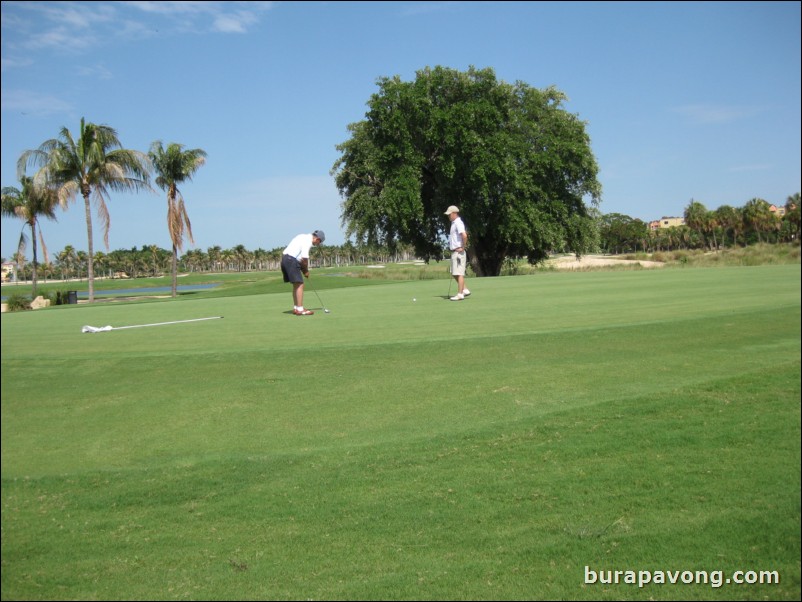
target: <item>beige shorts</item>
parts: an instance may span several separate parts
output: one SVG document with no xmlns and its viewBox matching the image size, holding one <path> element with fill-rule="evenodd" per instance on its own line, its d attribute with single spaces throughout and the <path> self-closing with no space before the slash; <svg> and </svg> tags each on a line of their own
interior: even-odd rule
<svg viewBox="0 0 802 602">
<path fill-rule="evenodd" d="M 465 251 L 460 252 L 452 251 L 451 258 L 451 276 L 464 276 L 466 272 L 467 254 Z"/>
</svg>

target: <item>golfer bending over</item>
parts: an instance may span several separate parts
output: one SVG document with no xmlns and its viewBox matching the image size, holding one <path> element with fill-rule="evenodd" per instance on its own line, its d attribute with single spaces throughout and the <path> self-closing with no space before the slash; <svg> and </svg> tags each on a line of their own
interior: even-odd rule
<svg viewBox="0 0 802 602">
<path fill-rule="evenodd" d="M 318 246 L 324 242 L 325 238 L 324 231 L 317 230 L 311 234 L 300 234 L 295 237 L 284 250 L 281 262 L 281 266 L 284 282 L 291 282 L 293 286 L 293 297 L 294 307 L 293 314 L 298 315 L 314 315 L 312 311 L 305 309 L 303 305 L 304 283 L 304 277 L 309 278 L 309 253 L 312 246 Z"/>
</svg>

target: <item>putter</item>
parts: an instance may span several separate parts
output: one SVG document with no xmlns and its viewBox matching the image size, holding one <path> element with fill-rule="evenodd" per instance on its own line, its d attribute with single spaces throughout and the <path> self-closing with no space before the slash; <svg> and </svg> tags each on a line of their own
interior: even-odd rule
<svg viewBox="0 0 802 602">
<path fill-rule="evenodd" d="M 446 299 L 450 299 L 451 295 L 450 296 L 451 287 L 453 280 L 451 273 L 451 269 L 449 264 L 448 272 L 449 270 L 449 284 L 448 295 L 447 293 Z"/>
<path fill-rule="evenodd" d="M 324 313 L 328 314 L 330 311 L 325 305 L 317 292 L 317 291 L 311 284 L 311 279 L 309 279 L 310 287 L 316 295 L 322 307 L 323 307 Z M 323 265 L 322 258 L 322 254 L 321 257 L 321 266 Z"/>
<path fill-rule="evenodd" d="M 322 307 L 323 307 L 324 313 L 330 313 L 330 311 L 325 305 L 319 295 L 317 291 L 311 284 L 311 279 L 308 279 L 308 280 L 310 287 L 316 295 Z"/>
</svg>

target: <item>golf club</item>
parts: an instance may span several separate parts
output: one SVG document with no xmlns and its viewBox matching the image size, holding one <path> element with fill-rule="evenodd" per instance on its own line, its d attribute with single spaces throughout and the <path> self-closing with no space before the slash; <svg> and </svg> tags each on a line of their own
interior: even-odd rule
<svg viewBox="0 0 802 602">
<path fill-rule="evenodd" d="M 448 295 L 447 293 L 446 299 L 450 299 L 451 295 L 450 296 L 451 287 L 453 280 L 452 276 L 451 275 L 451 269 L 450 264 L 448 269 L 449 273 L 449 284 Z"/>
<path fill-rule="evenodd" d="M 311 281 L 311 279 L 308 279 L 308 284 L 309 282 L 310 287 L 316 295 L 322 307 L 323 307 L 324 313 L 330 313 L 330 311 L 325 305 L 319 295 L 316 289 L 312 286 Z"/>
<path fill-rule="evenodd" d="M 325 305 L 314 287 L 312 287 L 311 283 L 311 279 L 309 279 L 310 286 L 317 297 L 322 307 L 323 307 L 324 313 L 328 314 L 330 311 Z M 323 266 L 322 255 L 321 253 L 320 258 L 320 265 Z"/>
</svg>

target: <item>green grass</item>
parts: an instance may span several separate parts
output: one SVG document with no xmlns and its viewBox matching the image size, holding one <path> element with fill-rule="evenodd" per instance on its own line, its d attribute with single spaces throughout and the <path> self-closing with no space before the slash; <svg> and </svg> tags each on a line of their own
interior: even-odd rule
<svg viewBox="0 0 802 602">
<path fill-rule="evenodd" d="M 733 268 L 566 273 L 469 281 L 473 296 L 462 303 L 445 302 L 448 281 L 423 279 L 397 283 L 320 275 L 313 280 L 332 313 L 299 319 L 286 313 L 291 298 L 288 285 L 257 295 L 217 296 L 204 293 L 174 301 L 69 306 L 2 316 L 2 599 L 719 599 L 800 599 L 800 269 L 799 264 Z M 778 585 L 583 585 L 585 565 L 595 570 L 779 571 Z M 212 316 L 224 319 L 82 335 L 81 326 L 148 324 Z M 319 300 L 308 290 L 307 305 L 316 308 Z"/>
</svg>

